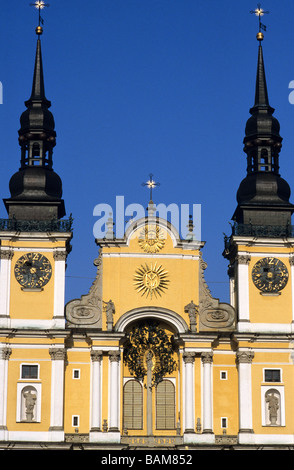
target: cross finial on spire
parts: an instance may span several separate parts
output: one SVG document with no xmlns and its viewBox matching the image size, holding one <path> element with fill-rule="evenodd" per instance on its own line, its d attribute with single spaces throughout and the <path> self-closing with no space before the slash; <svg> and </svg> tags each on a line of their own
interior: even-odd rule
<svg viewBox="0 0 294 470">
<path fill-rule="evenodd" d="M 260 3 L 256 6 L 258 7 L 254 10 L 251 10 L 250 13 L 255 15 L 258 16 L 259 22 L 259 31 L 257 35 L 257 39 L 260 43 L 263 40 L 264 36 L 261 30 L 266 31 L 266 27 L 261 21 L 261 17 L 265 14 L 269 14 L 269 11 L 266 11 L 261 8 L 261 4 Z"/>
<path fill-rule="evenodd" d="M 44 2 L 43 0 L 36 0 L 35 3 L 31 3 L 30 6 L 34 6 L 37 10 L 38 8 L 38 26 L 36 29 L 36 33 L 37 35 L 41 35 L 43 31 L 41 24 L 43 25 L 44 23 L 44 21 L 40 14 L 41 10 L 45 8 L 45 7 L 49 7 L 49 4 Z"/>
<path fill-rule="evenodd" d="M 152 201 L 152 191 L 156 186 L 160 186 L 160 183 L 156 183 L 153 179 L 153 174 L 150 174 L 149 176 L 150 180 L 145 183 L 142 183 L 142 186 L 147 186 L 150 190 L 150 201 Z"/>
</svg>

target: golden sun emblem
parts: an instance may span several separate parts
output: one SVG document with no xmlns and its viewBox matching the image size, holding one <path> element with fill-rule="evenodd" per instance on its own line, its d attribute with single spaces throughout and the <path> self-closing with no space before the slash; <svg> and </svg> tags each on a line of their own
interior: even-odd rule
<svg viewBox="0 0 294 470">
<path fill-rule="evenodd" d="M 139 245 L 145 252 L 150 253 L 156 253 L 160 251 L 164 247 L 165 243 L 163 230 L 157 225 L 155 226 L 146 226 L 141 232 L 138 241 Z"/>
<path fill-rule="evenodd" d="M 158 267 L 156 262 L 153 267 L 152 263 L 150 268 L 146 263 L 145 266 L 141 265 L 136 271 L 134 278 L 134 282 L 135 288 L 142 296 L 146 295 L 146 297 L 150 296 L 151 300 L 153 295 L 157 298 L 158 294 L 160 296 L 168 287 L 168 283 L 170 282 L 168 278 L 168 273 L 160 264 Z"/>
</svg>

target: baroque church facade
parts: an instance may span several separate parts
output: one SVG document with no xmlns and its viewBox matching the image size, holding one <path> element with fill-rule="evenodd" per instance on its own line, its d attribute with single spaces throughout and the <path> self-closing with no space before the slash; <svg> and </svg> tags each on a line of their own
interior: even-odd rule
<svg viewBox="0 0 294 470">
<path fill-rule="evenodd" d="M 31 96 L 20 119 L 19 142 L 21 153 L 21 167 L 10 179 L 10 197 L 4 200 L 8 216 L 0 222 L 0 449 L 70 449 L 76 446 L 85 449 L 217 449 L 294 448 L 294 419 L 292 401 L 294 378 L 293 354 L 294 290 L 294 239 L 292 235 L 291 217 L 294 207 L 289 201 L 291 188 L 279 174 L 280 126 L 269 103 L 262 49 L 262 32 L 256 36 L 259 41 L 255 101 L 245 128 L 244 149 L 247 156 L 247 175 L 239 186 L 232 233 L 225 238 L 224 256 L 227 260 L 230 283 L 230 305 L 213 298 L 205 281 L 206 264 L 202 257 L 203 242 L 194 237 L 192 220 L 185 240 L 171 224 L 157 216 L 153 202 L 149 203 L 147 216 L 131 223 L 122 238 L 116 238 L 111 220 L 105 237 L 97 240 L 96 277 L 88 293 L 65 304 L 64 290 L 66 262 L 71 249 L 72 220 L 65 217 L 61 178 L 53 171 L 53 152 L 56 142 L 55 124 L 45 92 L 41 48 L 42 29 L 39 25 Z"/>
</svg>

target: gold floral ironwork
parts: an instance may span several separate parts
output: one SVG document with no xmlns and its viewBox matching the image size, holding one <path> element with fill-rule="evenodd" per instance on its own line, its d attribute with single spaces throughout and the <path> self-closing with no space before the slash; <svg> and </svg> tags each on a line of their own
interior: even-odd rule
<svg viewBox="0 0 294 470">
<path fill-rule="evenodd" d="M 149 367 L 152 371 L 152 382 L 150 386 L 152 387 L 162 381 L 163 377 L 171 373 L 177 369 L 177 363 L 173 357 L 176 347 L 173 335 L 168 335 L 166 331 L 160 327 L 158 322 L 154 321 L 142 321 L 137 324 L 130 332 L 124 347 L 124 356 L 123 354 L 124 363 L 128 366 L 130 373 L 140 380 L 143 380 L 146 375 Z"/>
</svg>

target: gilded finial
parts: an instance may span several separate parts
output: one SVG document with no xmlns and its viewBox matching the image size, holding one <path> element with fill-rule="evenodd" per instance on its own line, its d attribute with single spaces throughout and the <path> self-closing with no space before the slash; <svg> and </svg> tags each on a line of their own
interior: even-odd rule
<svg viewBox="0 0 294 470">
<path fill-rule="evenodd" d="M 34 6 L 37 10 L 38 8 L 38 26 L 37 26 L 35 31 L 38 36 L 42 35 L 43 31 L 41 24 L 43 25 L 44 23 L 44 21 L 40 14 L 41 10 L 45 8 L 45 7 L 49 7 L 49 4 L 46 3 L 42 0 L 36 0 L 35 3 L 31 3 L 30 6 Z"/>
<path fill-rule="evenodd" d="M 142 186 L 147 186 L 150 190 L 150 202 L 152 202 L 152 191 L 156 186 L 160 186 L 160 183 L 156 183 L 153 179 L 153 174 L 149 174 L 150 178 L 146 183 L 142 183 Z"/>
<path fill-rule="evenodd" d="M 261 30 L 266 31 L 266 26 L 261 22 L 261 18 L 264 14 L 268 14 L 269 12 L 270 11 L 266 11 L 261 8 L 261 4 L 258 4 L 256 9 L 249 12 L 252 14 L 255 14 L 259 19 L 259 31 L 256 36 L 257 39 L 260 43 L 264 38 L 264 34 L 261 32 L 263 31 Z"/>
</svg>

